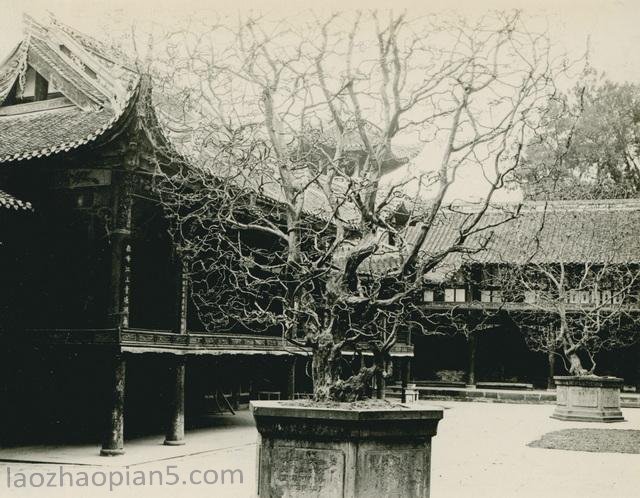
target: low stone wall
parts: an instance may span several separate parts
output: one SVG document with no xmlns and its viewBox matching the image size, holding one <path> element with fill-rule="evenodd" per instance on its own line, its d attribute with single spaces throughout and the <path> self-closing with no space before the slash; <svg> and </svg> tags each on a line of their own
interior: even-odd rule
<svg viewBox="0 0 640 498">
<path fill-rule="evenodd" d="M 556 395 L 555 391 L 515 391 L 461 388 L 417 387 L 421 400 L 473 401 L 478 402 L 511 403 L 534 404 L 556 404 Z M 640 394 L 621 393 L 621 408 L 640 408 Z"/>
</svg>

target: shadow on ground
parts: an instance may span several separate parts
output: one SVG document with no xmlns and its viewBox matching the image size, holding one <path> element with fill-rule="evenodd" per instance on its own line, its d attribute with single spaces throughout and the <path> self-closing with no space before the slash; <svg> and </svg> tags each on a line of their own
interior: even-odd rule
<svg viewBox="0 0 640 498">
<path fill-rule="evenodd" d="M 584 429 L 570 428 L 544 434 L 541 438 L 528 444 L 529 447 L 603 453 L 625 453 L 640 454 L 640 430 L 602 429 Z"/>
</svg>

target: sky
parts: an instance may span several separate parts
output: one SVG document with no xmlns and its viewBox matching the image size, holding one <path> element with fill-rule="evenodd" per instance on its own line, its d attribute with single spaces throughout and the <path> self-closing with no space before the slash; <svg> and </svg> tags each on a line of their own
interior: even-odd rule
<svg viewBox="0 0 640 498">
<path fill-rule="evenodd" d="M 396 11 L 406 9 L 412 13 L 452 11 L 471 16 L 492 9 L 521 8 L 524 12 L 548 24 L 551 38 L 560 47 L 570 53 L 580 55 L 589 45 L 591 65 L 614 81 L 640 82 L 640 0 L 421 0 L 395 0 L 391 4 Z M 116 31 L 126 31 L 131 23 L 143 24 L 149 21 L 166 25 L 176 19 L 190 16 L 205 19 L 219 11 L 231 14 L 240 10 L 257 10 L 278 14 L 306 16 L 311 7 L 319 11 L 342 10 L 356 8 L 367 9 L 376 8 L 387 9 L 391 3 L 387 0 L 324 0 L 320 2 L 285 0 L 224 0 L 0 0 L 0 62 L 22 38 L 22 14 L 26 13 L 42 18 L 48 10 L 63 21 L 79 30 L 97 37 L 115 27 Z M 461 180 L 453 195 L 467 199 L 478 187 L 478 178 L 470 177 Z M 517 200 L 517 195 L 508 192 L 501 200 Z"/>
<path fill-rule="evenodd" d="M 552 0 L 394 0 L 392 4 L 395 10 L 405 9 L 414 12 L 451 10 L 469 15 L 490 9 L 521 8 L 527 13 L 546 16 L 549 20 L 552 38 L 571 51 L 583 51 L 589 36 L 593 66 L 606 72 L 614 80 L 640 81 L 640 58 L 637 54 L 640 43 L 640 2 L 636 0 Z M 353 8 L 389 8 L 389 0 L 325 0 L 318 2 L 281 0 L 165 0 L 0 0 L 0 52 L 5 52 L 21 38 L 21 20 L 23 12 L 40 15 L 48 10 L 64 21 L 80 30 L 93 34 L 98 33 L 114 20 L 122 27 L 131 21 L 140 22 L 151 20 L 168 24 L 173 19 L 189 15 L 204 17 L 216 10 L 232 13 L 237 10 L 258 9 L 269 12 L 304 15 L 310 7 L 325 11 Z"/>
<path fill-rule="evenodd" d="M 640 81 L 640 58 L 637 54 L 640 43 L 640 2 L 633 0 L 433 0 L 426 1 L 405 0 L 395 0 L 392 4 L 395 10 L 405 9 L 415 12 L 451 10 L 469 15 L 495 8 L 521 8 L 527 13 L 546 16 L 549 20 L 550 29 L 553 39 L 570 50 L 583 51 L 589 36 L 593 66 L 606 72 L 614 80 Z M 123 27 L 131 21 L 140 22 L 152 20 L 162 23 L 170 23 L 172 19 L 189 15 L 204 17 L 216 10 L 232 13 L 237 10 L 259 9 L 272 12 L 303 15 L 311 7 L 321 10 L 360 8 L 389 8 L 389 0 L 325 0 L 321 2 L 286 0 L 233 0 L 107 0 L 0 0 L 0 52 L 5 52 L 21 38 L 21 20 L 23 12 L 40 15 L 48 10 L 64 21 L 80 30 L 93 34 L 102 30 L 114 19 Z"/>
</svg>

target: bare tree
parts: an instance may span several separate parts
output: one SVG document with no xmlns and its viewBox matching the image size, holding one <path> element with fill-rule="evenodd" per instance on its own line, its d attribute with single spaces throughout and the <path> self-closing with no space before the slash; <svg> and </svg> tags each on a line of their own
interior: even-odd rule
<svg viewBox="0 0 640 498">
<path fill-rule="evenodd" d="M 561 216 L 565 218 L 571 214 L 550 210 L 544 214 L 543 223 L 563 227 L 565 231 L 540 229 L 548 240 L 552 233 L 552 240 L 541 241 L 528 264 L 504 266 L 498 279 L 509 301 L 522 303 L 506 308 L 524 333 L 527 344 L 532 350 L 561 356 L 566 369 L 572 375 L 593 375 L 596 368 L 595 355 L 600 351 L 627 346 L 638 340 L 640 276 L 640 265 L 629 256 L 629 249 L 634 246 L 636 236 L 627 211 L 612 211 L 601 217 L 599 222 L 574 222 L 580 228 L 570 227 L 566 222 L 558 223 L 553 219 Z"/>
<path fill-rule="evenodd" d="M 161 122 L 180 154 L 157 154 L 158 169 L 180 171 L 157 182 L 166 208 L 173 221 L 175 241 L 188 256 L 192 291 L 202 322 L 211 329 L 280 331 L 291 343 L 313 350 L 312 373 L 316 400 L 351 400 L 363 397 L 372 375 L 385 373 L 388 355 L 401 333 L 414 326 L 428 330 L 418 305 L 425 275 L 451 254 L 482 250 L 483 242 L 468 248 L 467 239 L 492 228 L 482 221 L 494 194 L 520 165 L 522 145 L 531 138 L 555 93 L 554 75 L 567 67 L 565 59 L 554 59 L 547 35 L 530 31 L 518 12 L 498 13 L 475 20 L 428 17 L 418 19 L 376 11 L 315 18 L 307 23 L 253 16 L 205 27 L 193 24 L 157 43 L 166 53 L 155 56 L 156 100 Z M 479 205 L 464 220 L 450 244 L 436 255 L 421 252 L 422 245 L 448 202 L 450 187 L 465 170 L 481 171 L 487 185 Z M 375 352 L 375 365 L 355 372 L 345 371 L 342 350 L 366 348 Z M 421 149 L 428 168 L 420 174 L 393 181 L 388 179 Z"/>
</svg>

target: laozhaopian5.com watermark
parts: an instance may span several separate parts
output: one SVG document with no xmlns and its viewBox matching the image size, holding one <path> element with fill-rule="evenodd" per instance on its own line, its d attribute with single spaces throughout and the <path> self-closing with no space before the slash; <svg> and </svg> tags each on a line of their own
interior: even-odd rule
<svg viewBox="0 0 640 498">
<path fill-rule="evenodd" d="M 108 488 L 111 492 L 121 487 L 207 485 L 205 486 L 244 484 L 244 477 L 241 469 L 198 469 L 180 470 L 177 465 L 167 465 L 162 469 L 131 469 L 127 467 L 117 470 L 83 470 L 75 468 L 71 469 L 60 466 L 55 470 L 47 471 L 42 470 L 34 471 L 25 470 L 23 466 L 20 470 L 14 470 L 9 465 L 6 469 L 6 478 L 4 482 L 6 488 L 48 488 L 57 487 L 61 488 L 70 487 L 84 488 L 93 487 Z"/>
</svg>

